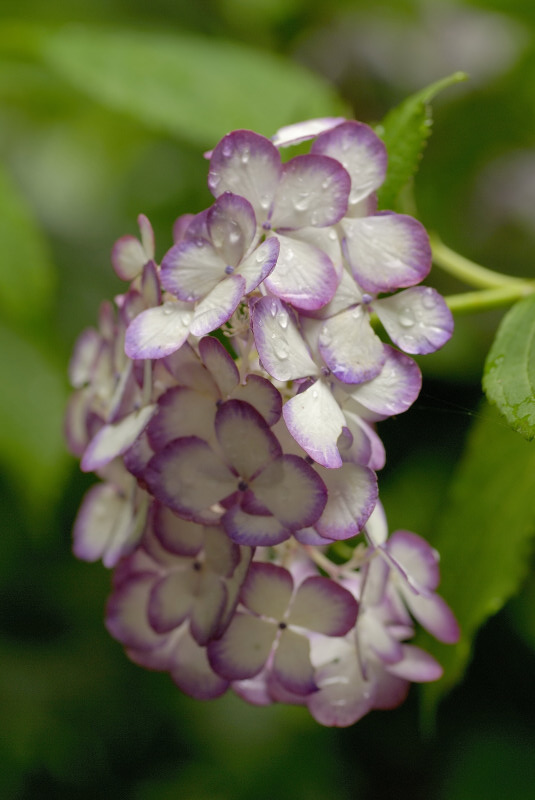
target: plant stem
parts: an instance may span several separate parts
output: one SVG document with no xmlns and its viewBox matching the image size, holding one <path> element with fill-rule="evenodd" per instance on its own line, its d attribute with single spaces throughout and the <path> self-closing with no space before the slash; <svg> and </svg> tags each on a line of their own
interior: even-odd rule
<svg viewBox="0 0 535 800">
<path fill-rule="evenodd" d="M 513 284 L 507 285 L 497 288 L 464 293 L 450 296 L 445 298 L 447 305 L 453 313 L 466 313 L 484 311 L 502 307 L 508 305 L 521 299 L 531 293 L 535 292 L 535 282 L 518 281 Z"/>
<path fill-rule="evenodd" d="M 493 271 L 467 259 L 444 245 L 435 234 L 430 237 L 434 263 L 450 274 L 471 286 L 478 288 L 487 289 L 527 285 L 525 280 Z"/>
</svg>

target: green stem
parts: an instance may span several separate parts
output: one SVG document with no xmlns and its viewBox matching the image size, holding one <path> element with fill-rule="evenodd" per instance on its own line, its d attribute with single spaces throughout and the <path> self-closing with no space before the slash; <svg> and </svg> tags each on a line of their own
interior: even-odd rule
<svg viewBox="0 0 535 800">
<path fill-rule="evenodd" d="M 467 259 L 444 245 L 436 235 L 430 236 L 434 263 L 450 274 L 471 286 L 483 289 L 493 289 L 502 287 L 525 286 L 527 281 L 518 278 L 493 271 Z"/>
<path fill-rule="evenodd" d="M 447 297 L 445 299 L 451 311 L 455 313 L 464 313 L 484 311 L 502 307 L 508 305 L 521 299 L 527 295 L 535 292 L 535 282 L 520 281 L 517 278 L 514 283 L 496 288 L 464 293 Z"/>
</svg>

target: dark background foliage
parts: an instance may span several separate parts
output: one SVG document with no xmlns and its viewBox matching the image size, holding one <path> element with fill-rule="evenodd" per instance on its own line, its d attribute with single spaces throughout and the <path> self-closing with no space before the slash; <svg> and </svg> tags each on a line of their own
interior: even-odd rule
<svg viewBox="0 0 535 800">
<path fill-rule="evenodd" d="M 110 575 L 100 566 L 76 562 L 70 551 L 71 526 L 81 498 L 91 481 L 64 452 L 60 425 L 67 393 L 66 364 L 77 333 L 94 322 L 100 300 L 122 290 L 108 262 L 111 245 L 123 233 L 136 233 L 136 214 L 146 212 L 156 229 L 159 258 L 171 244 L 171 225 L 178 214 L 199 211 L 209 203 L 203 154 L 230 127 L 254 126 L 268 136 L 281 124 L 342 109 L 364 122 L 377 122 L 409 94 L 455 70 L 466 70 L 470 81 L 445 90 L 433 103 L 434 128 L 413 187 L 419 217 L 450 246 L 493 269 L 530 277 L 535 244 L 535 5 L 529 0 L 442 2 L 407 0 L 207 0 L 203 2 L 119 0 L 3 0 L 0 15 L 0 349 L 4 371 L 0 399 L 0 505 L 3 530 L 0 539 L 0 795 L 9 799 L 130 797 L 134 800 L 200 800 L 398 798 L 449 800 L 533 797 L 535 733 L 535 583 L 526 535 L 512 586 L 498 586 L 507 561 L 495 559 L 496 601 L 482 616 L 499 610 L 479 631 L 465 678 L 436 707 L 432 695 L 413 689 L 406 705 L 393 712 L 377 712 L 346 731 L 319 728 L 301 708 L 251 708 L 232 696 L 204 704 L 182 696 L 167 676 L 145 672 L 130 663 L 102 626 Z M 480 403 L 482 365 L 500 319 L 499 311 L 458 318 L 454 339 L 441 353 L 422 359 L 424 390 L 413 410 L 380 426 L 389 458 L 381 480 L 382 495 L 392 526 L 413 529 L 433 541 L 449 527 L 454 545 L 445 548 L 444 569 L 458 559 L 464 577 L 483 560 L 491 521 L 474 504 L 469 533 L 477 544 L 468 551 L 457 547 L 448 486 L 473 424 L 472 449 L 496 453 L 504 423 Z M 444 577 L 445 592 L 455 608 L 477 605 L 478 583 Z M 515 545 L 519 521 L 493 531 L 505 553 Z M 464 288 L 435 269 L 431 281 L 448 295 Z M 161 97 L 151 95 L 146 82 L 165 77 Z M 505 476 L 512 465 L 498 458 L 493 474 Z M 168 47 L 176 54 L 165 66 Z"/>
</svg>

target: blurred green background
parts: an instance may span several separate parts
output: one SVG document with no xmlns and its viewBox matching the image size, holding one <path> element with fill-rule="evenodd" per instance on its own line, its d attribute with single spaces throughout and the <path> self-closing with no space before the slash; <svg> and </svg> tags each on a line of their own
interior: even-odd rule
<svg viewBox="0 0 535 800">
<path fill-rule="evenodd" d="M 155 226 L 158 258 L 170 247 L 172 222 L 180 214 L 208 206 L 204 152 L 232 127 L 252 127 L 269 136 L 283 123 L 340 112 L 374 123 L 412 92 L 453 71 L 466 70 L 471 80 L 444 91 L 434 102 L 434 129 L 414 185 L 419 218 L 451 247 L 491 268 L 532 277 L 535 248 L 535 4 L 530 0 L 472 2 L 321 0 L 154 0 L 150 5 L 139 0 L 3 0 L 0 13 L 0 344 L 3 377 L 0 394 L 0 506 L 3 525 L 0 546 L 0 798 L 131 798 L 135 800 L 312 800 L 357 798 L 531 800 L 535 790 L 535 579 L 529 576 L 519 595 L 481 629 L 465 680 L 444 699 L 433 722 L 422 714 L 416 688 L 402 709 L 372 714 L 349 730 L 322 729 L 301 709 L 249 707 L 231 695 L 206 704 L 182 697 L 167 676 L 149 673 L 131 664 L 103 628 L 103 613 L 110 577 L 101 566 L 76 562 L 70 551 L 71 526 L 81 498 L 91 481 L 65 453 L 61 431 L 69 353 L 80 330 L 94 323 L 100 301 L 122 290 L 108 260 L 112 243 L 121 235 L 136 232 L 136 214 L 146 213 Z M 481 369 L 501 314 L 496 312 L 458 319 L 454 340 L 441 353 L 422 359 L 425 381 L 422 396 L 410 413 L 381 425 L 389 459 L 380 484 L 390 523 L 417 531 L 433 542 L 434 521 L 444 510 L 446 488 L 474 417 L 491 432 L 498 422 L 479 406 Z M 436 270 L 430 281 L 447 294 L 464 288 Z"/>
</svg>

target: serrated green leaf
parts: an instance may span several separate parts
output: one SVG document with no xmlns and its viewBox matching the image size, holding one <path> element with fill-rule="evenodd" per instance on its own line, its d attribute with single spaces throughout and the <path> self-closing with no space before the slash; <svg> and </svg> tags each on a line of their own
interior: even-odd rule
<svg viewBox="0 0 535 800">
<path fill-rule="evenodd" d="M 376 131 L 386 145 L 388 153 L 388 168 L 386 178 L 378 193 L 379 209 L 392 209 L 396 207 L 396 202 L 399 194 L 416 172 L 425 145 L 431 131 L 431 112 L 429 103 L 440 91 L 467 78 L 465 73 L 457 72 L 430 85 L 411 96 L 387 114 L 381 125 L 377 126 Z"/>
<path fill-rule="evenodd" d="M 343 113 L 343 106 L 332 87 L 324 80 L 289 60 L 233 42 L 204 38 L 191 34 L 148 33 L 128 31 L 108 31 L 77 26 L 70 26 L 43 38 L 42 50 L 45 61 L 65 80 L 113 110 L 128 113 L 152 128 L 178 136 L 200 147 L 213 146 L 221 136 L 233 129 L 250 128 L 270 136 L 281 125 L 311 117 Z"/>
<path fill-rule="evenodd" d="M 66 397 L 66 382 L 60 368 L 41 351 L 8 328 L 0 324 L 0 351 L 2 355 L 3 380 L 0 395 L 0 462 L 19 490 L 24 500 L 24 509 L 31 515 L 37 515 L 42 521 L 52 509 L 59 493 L 67 462 L 67 456 L 63 436 L 63 419 Z"/>
<path fill-rule="evenodd" d="M 441 555 L 441 583 L 439 591 L 453 609 L 462 630 L 460 642 L 452 646 L 443 645 L 427 636 L 422 636 L 423 646 L 433 654 L 444 667 L 444 676 L 439 682 L 425 687 L 426 712 L 431 712 L 439 698 L 461 678 L 470 656 L 475 634 L 488 617 L 499 611 L 510 597 L 520 589 L 529 568 L 535 530 L 535 447 L 502 423 L 496 412 L 484 404 L 480 417 L 472 430 L 465 453 L 455 473 L 443 511 L 431 540 Z"/>
<path fill-rule="evenodd" d="M 0 167 L 0 247 L 2 254 L 0 261 L 0 312 L 3 317 L 25 325 L 41 319 L 49 307 L 55 282 L 55 274 L 43 239 L 16 187 L 12 183 L 4 171 Z"/>
<path fill-rule="evenodd" d="M 483 382 L 483 387 L 489 400 L 496 405 L 511 427 L 529 440 L 535 438 L 535 293 L 515 304 L 502 320 L 486 360 Z"/>
</svg>

